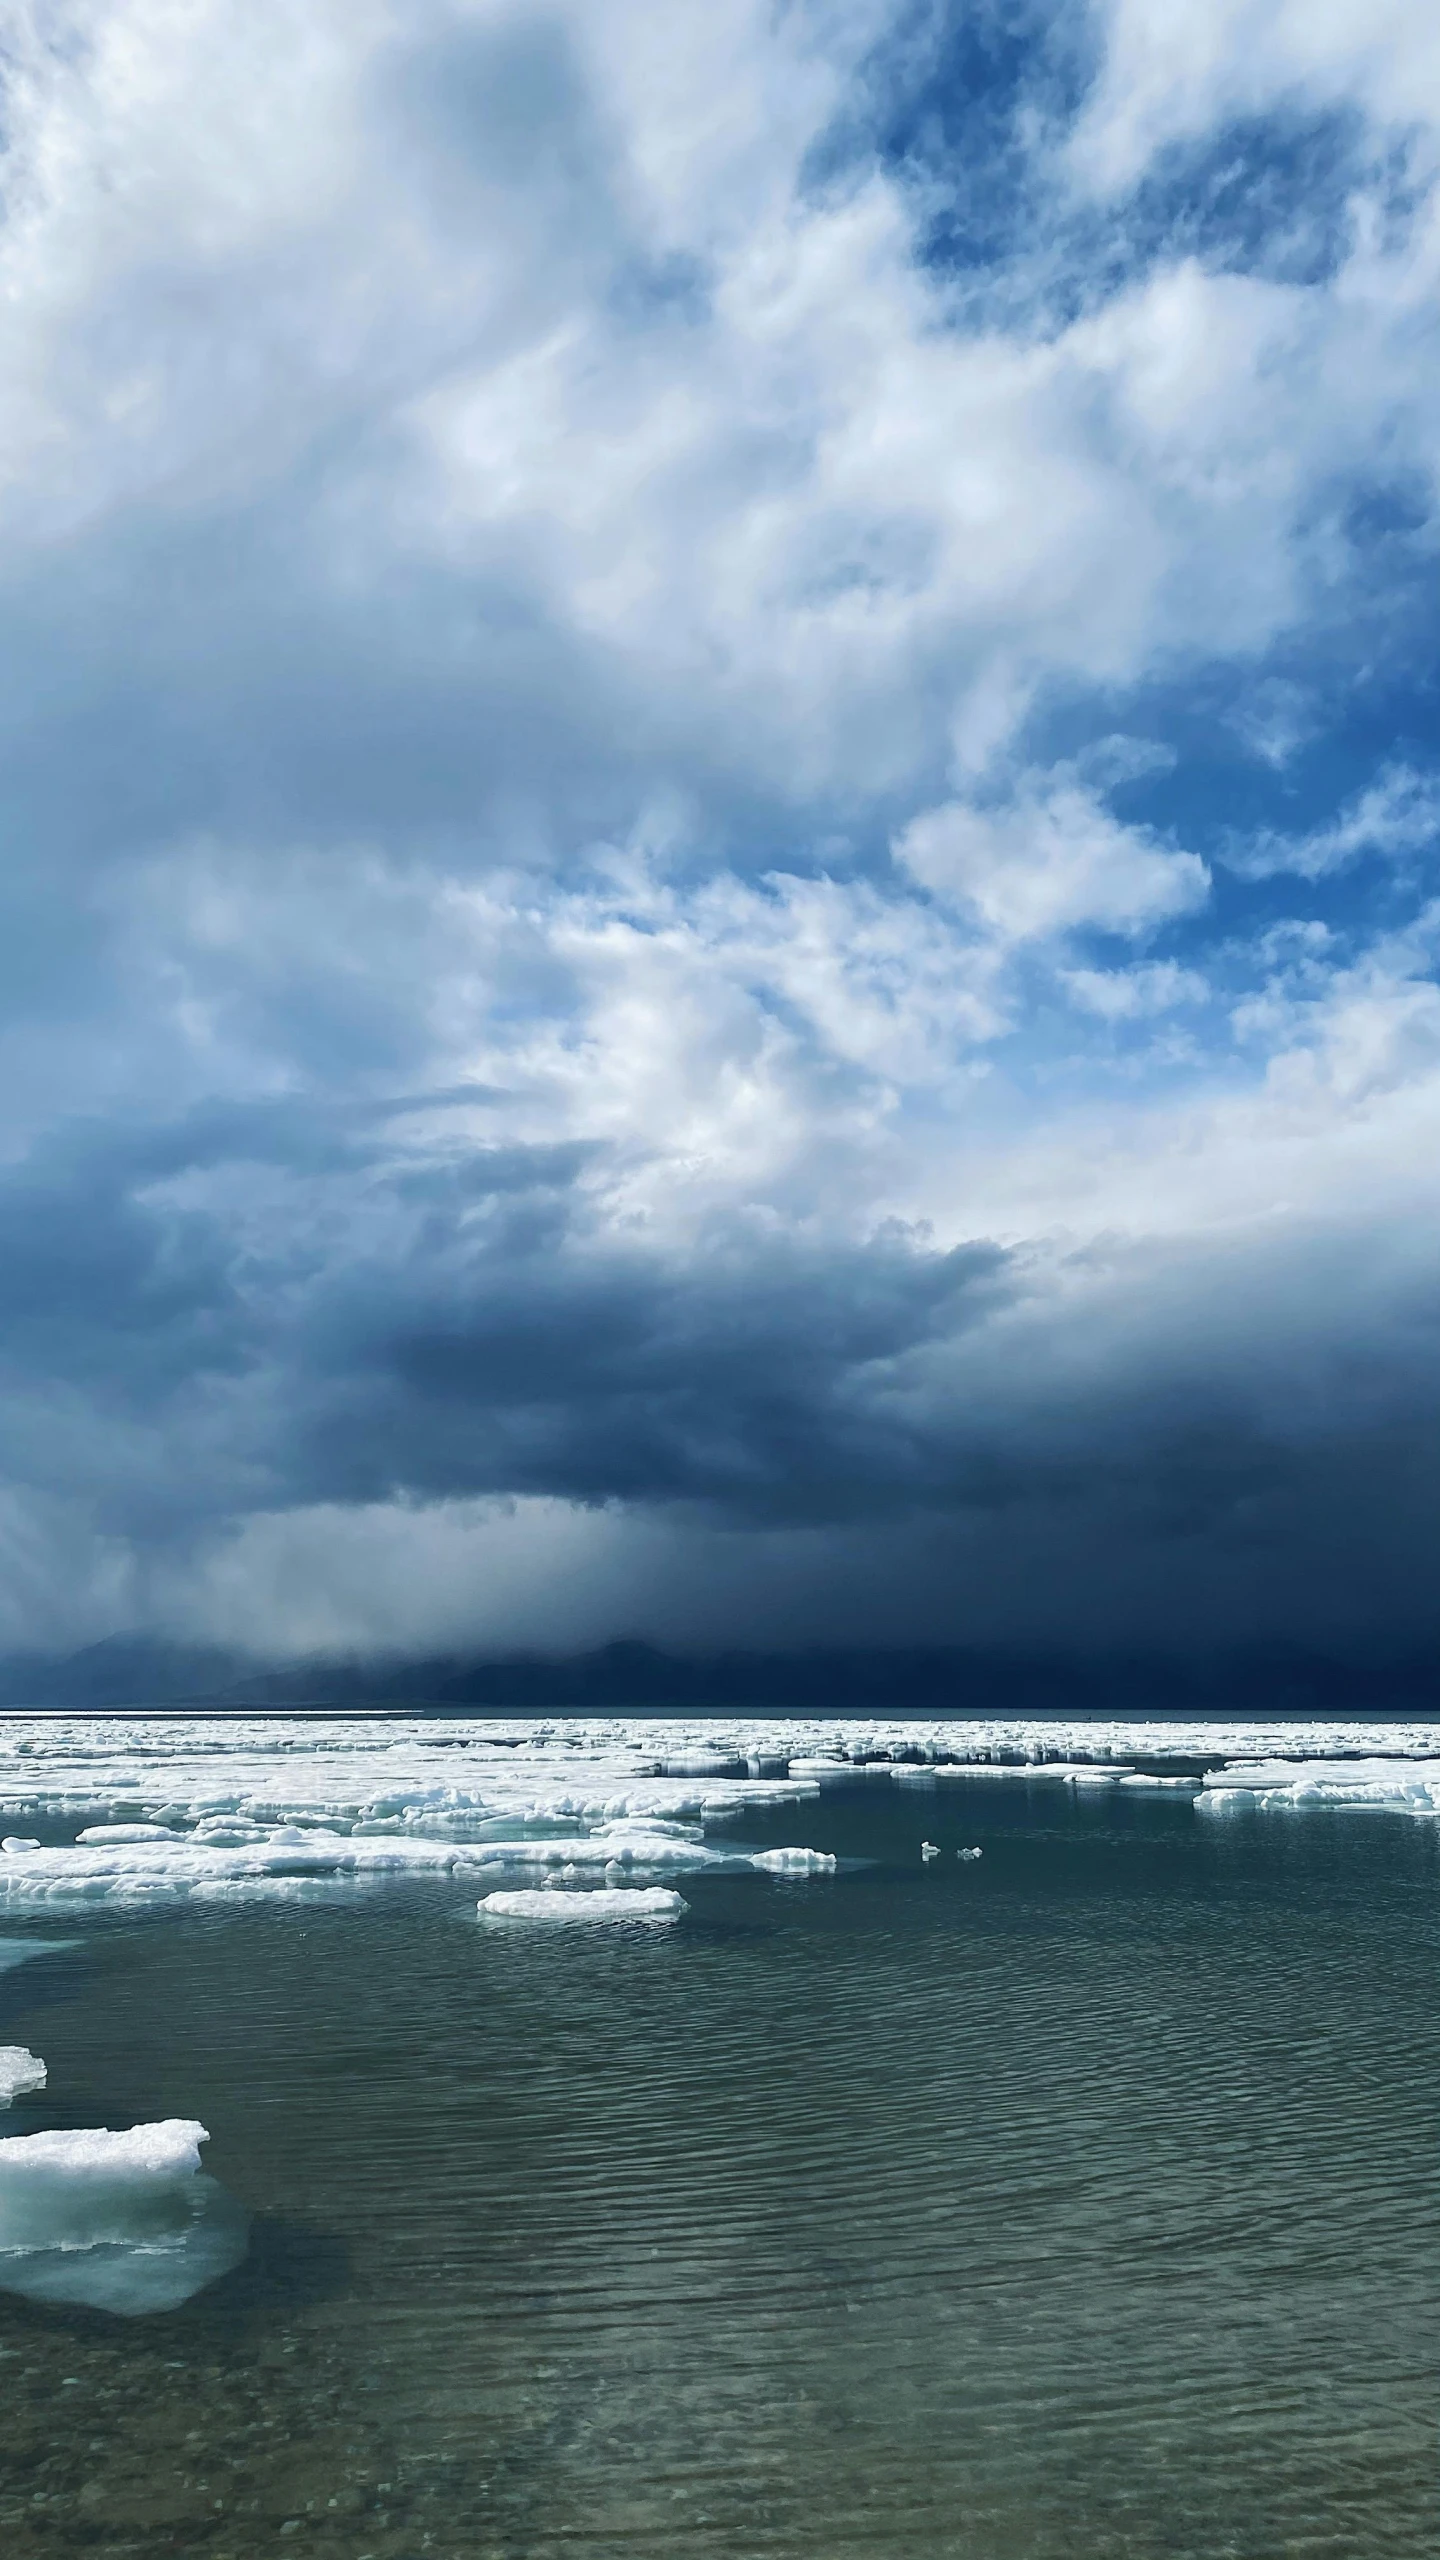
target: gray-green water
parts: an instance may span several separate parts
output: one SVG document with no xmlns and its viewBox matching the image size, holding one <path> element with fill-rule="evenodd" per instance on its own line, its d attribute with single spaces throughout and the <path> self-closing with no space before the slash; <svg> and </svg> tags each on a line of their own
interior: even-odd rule
<svg viewBox="0 0 1440 2560">
<path fill-rule="evenodd" d="M 257 2216 L 247 2263 L 181 2311 L 134 2323 L 0 2299 L 0 2531 L 7 2560 L 81 2551 L 539 2560 L 658 2553 L 979 2560 L 1274 2560 L 1281 2554 L 1417 2560 L 1436 2546 L 1440 2336 L 1440 1845 L 1428 1825 L 1370 1816 L 1195 1817 L 1186 1802 L 993 1782 L 928 1790 L 855 1780 L 828 1787 L 803 1836 L 872 1864 L 819 1881 L 693 1876 L 681 1925 L 636 1931 L 485 1929 L 462 1886 L 396 1884 L 307 1910 L 234 1907 L 73 1923 L 78 1946 L 0 1984 L 0 2035 L 46 2055 L 51 2086 L 12 2129 L 199 2114 L 214 2134 L 206 2164 Z M 744 1821 L 751 1841 L 796 1837 L 794 1810 Z"/>
</svg>

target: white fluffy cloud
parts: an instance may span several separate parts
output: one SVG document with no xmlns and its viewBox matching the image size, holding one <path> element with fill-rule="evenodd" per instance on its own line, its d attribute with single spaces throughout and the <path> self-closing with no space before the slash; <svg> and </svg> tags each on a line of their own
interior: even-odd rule
<svg viewBox="0 0 1440 2560">
<path fill-rule="evenodd" d="M 972 910 L 997 939 L 1010 944 L 1089 926 L 1132 937 L 1203 902 L 1210 884 L 1206 865 L 1193 854 L 1164 847 L 1145 829 L 1121 825 L 1090 791 L 1068 781 L 1046 791 L 1026 787 L 1002 810 L 982 810 L 955 801 L 912 820 L 895 847 L 900 862 L 940 899 Z"/>
<path fill-rule="evenodd" d="M 746 787 L 798 803 L 907 806 L 962 758 L 1000 751 L 1038 686 L 1057 677 L 1133 681 L 1165 650 L 1255 649 L 1295 615 L 1320 559 L 1303 524 L 1327 482 L 1374 455 L 1429 468 L 1434 437 L 1416 343 L 1434 337 L 1429 269 L 1416 243 L 1357 242 L 1341 277 L 1321 292 L 1164 260 L 1055 333 L 948 327 L 945 283 L 916 266 L 912 210 L 900 182 L 867 163 L 821 188 L 806 171 L 882 12 L 765 13 L 734 0 L 682 35 L 648 5 L 556 12 L 542 22 L 488 0 L 457 8 L 172 9 L 119 0 L 79 14 L 63 45 L 31 35 L 11 111 L 16 208 L 3 241 L 11 556 L 78 533 L 183 538 L 187 523 L 301 501 L 287 571 L 336 650 L 386 615 L 397 662 L 418 645 L 393 581 L 436 577 L 451 677 L 484 685 L 495 614 L 551 707 L 563 648 L 573 683 L 603 682 L 650 772 L 725 808 Z M 520 786 L 554 814 L 543 769 Z M 268 618 L 242 584 L 235 609 Z M 1206 13 L 1180 13 L 1193 46 Z"/>
<path fill-rule="evenodd" d="M 1213 0 L 1213 5 L 1167 5 L 1167 0 L 1109 0 L 1101 14 L 1104 42 L 1101 72 L 1071 145 L 1077 166 L 1094 182 L 1113 187 L 1133 178 L 1166 143 L 1203 134 L 1226 118 L 1302 103 L 1358 110 L 1407 135 L 1440 123 L 1440 37 L 1428 16 L 1400 0 Z"/>
</svg>

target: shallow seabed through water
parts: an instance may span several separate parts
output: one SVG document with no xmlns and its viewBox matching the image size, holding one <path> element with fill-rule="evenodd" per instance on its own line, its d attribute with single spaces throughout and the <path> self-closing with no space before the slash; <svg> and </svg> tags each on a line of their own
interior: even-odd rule
<svg viewBox="0 0 1440 2560">
<path fill-rule="evenodd" d="M 1433 1825 L 1336 1812 L 1198 1818 L 1187 1800 L 981 1780 L 901 1787 L 857 1777 L 725 1828 L 756 1846 L 798 1840 L 860 1862 L 830 1877 L 695 1874 L 678 1924 L 554 1931 L 483 1927 L 460 1879 L 400 1882 L 308 1908 L 218 1904 L 18 1923 L 71 1945 L 4 1977 L 0 2035 L 45 2055 L 50 2082 L 6 2130 L 198 2116 L 212 2131 L 205 2166 L 256 2218 L 245 2263 L 179 2310 L 135 2321 L 0 2298 L 0 2546 L 9 2560 L 83 2551 L 239 2560 L 285 2548 L 342 2560 L 617 2560 L 644 2552 L 929 2560 L 1276 2560 L 1279 2554 L 1418 2560 L 1438 2545 L 1440 1837 Z"/>
</svg>

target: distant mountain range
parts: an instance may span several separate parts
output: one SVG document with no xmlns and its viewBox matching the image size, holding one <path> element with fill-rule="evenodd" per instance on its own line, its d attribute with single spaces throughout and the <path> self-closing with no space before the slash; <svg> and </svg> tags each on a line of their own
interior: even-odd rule
<svg viewBox="0 0 1440 2560">
<path fill-rule="evenodd" d="M 1288 1647 L 1254 1648 L 1200 1657 L 1033 1655 L 957 1649 L 750 1651 L 679 1655 L 629 1640 L 568 1657 L 449 1655 L 400 1660 L 313 1659 L 270 1664 L 227 1650 L 122 1636 L 61 1656 L 32 1653 L 0 1657 L 0 1708 L 320 1709 L 618 1713 L 774 1711 L 862 1715 L 1440 1715 L 1440 1654 L 1425 1652 L 1371 1663 Z"/>
</svg>

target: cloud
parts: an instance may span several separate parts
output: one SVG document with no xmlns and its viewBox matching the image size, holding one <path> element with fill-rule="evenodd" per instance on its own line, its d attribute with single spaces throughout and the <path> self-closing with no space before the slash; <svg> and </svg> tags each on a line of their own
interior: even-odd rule
<svg viewBox="0 0 1440 2560">
<path fill-rule="evenodd" d="M 731 0 L 682 21 L 643 0 L 526 13 L 497 1 L 86 4 L 15 30 L 6 125 L 0 529 L 0 801 L 10 846 L 0 916 L 0 1610 L 15 1642 L 145 1623 L 308 1644 L 724 1635 L 747 1610 L 773 1634 L 1116 1632 L 1426 1616 L 1434 1357 L 1427 1295 L 1440 1095 L 1424 692 L 1434 511 L 1434 45 L 1414 12 L 1106 9 L 1087 34 L 1019 27 L 1003 58 L 973 28 L 854 0 L 781 12 Z"/>
<path fill-rule="evenodd" d="M 1321 879 L 1368 855 L 1395 863 L 1431 850 L 1440 834 L 1440 782 L 1402 763 L 1387 765 L 1375 780 L 1342 808 L 1329 825 L 1296 836 L 1269 829 L 1229 847 L 1225 857 L 1231 868 L 1249 878 L 1264 879 L 1288 872 L 1306 880 Z"/>
<path fill-rule="evenodd" d="M 1209 889 L 1209 871 L 1196 855 L 1166 848 L 1149 830 L 1119 824 L 1092 793 L 1070 781 L 1048 788 L 1024 787 L 1009 806 L 993 811 L 953 802 L 915 818 L 896 843 L 896 859 L 938 897 L 970 909 L 1001 942 L 1018 942 L 1088 926 L 1133 937 L 1200 904 Z"/>
<path fill-rule="evenodd" d="M 1181 1007 L 1205 1003 L 1210 992 L 1206 981 L 1199 973 L 1170 960 L 1121 970 L 1068 969 L 1061 973 L 1062 982 L 1073 1005 L 1108 1022 L 1120 1022 L 1153 1017 Z"/>
<path fill-rule="evenodd" d="M 1167 8 L 1161 0 L 1111 0 L 1102 15 L 1103 53 L 1101 70 L 1070 144 L 1075 164 L 1092 183 L 1113 187 L 1132 179 L 1165 143 L 1206 132 L 1228 118 L 1264 111 L 1298 97 L 1341 105 L 1412 133 L 1440 119 L 1440 48 L 1429 25 L 1399 0 L 1365 8 L 1350 0 L 1319 9 L 1291 0 L 1272 7 L 1259 0 L 1218 0 L 1215 6 Z"/>
</svg>

